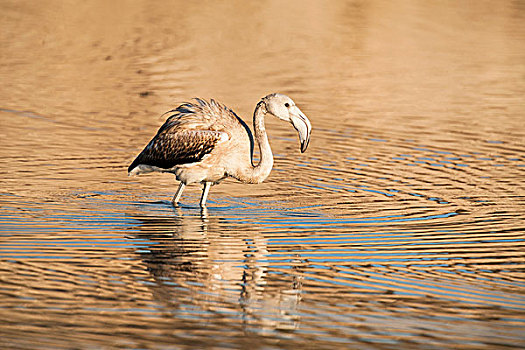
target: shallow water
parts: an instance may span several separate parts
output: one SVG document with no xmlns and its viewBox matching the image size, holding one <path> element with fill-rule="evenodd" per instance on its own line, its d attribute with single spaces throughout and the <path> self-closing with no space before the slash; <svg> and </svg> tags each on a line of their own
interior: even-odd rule
<svg viewBox="0 0 525 350">
<path fill-rule="evenodd" d="M 0 169 L 2 184 L 0 195 L 0 347 L 12 349 L 56 348 L 223 348 L 496 349 L 525 347 L 525 7 L 518 1 L 459 3 L 404 1 L 331 2 L 275 1 L 245 2 L 96 2 L 79 3 L 3 1 L 0 5 Z M 263 185 L 244 185 L 229 180 L 211 189 L 207 211 L 198 207 L 200 186 L 188 187 L 178 209 L 169 202 L 176 188 L 172 175 L 158 174 L 127 178 L 126 167 L 165 120 L 161 113 L 194 96 L 216 98 L 236 110 L 248 122 L 259 98 L 275 90 L 290 95 L 311 119 L 314 129 L 309 150 L 301 155 L 294 129 L 273 119 L 266 120 L 275 157 L 274 171 Z"/>
</svg>

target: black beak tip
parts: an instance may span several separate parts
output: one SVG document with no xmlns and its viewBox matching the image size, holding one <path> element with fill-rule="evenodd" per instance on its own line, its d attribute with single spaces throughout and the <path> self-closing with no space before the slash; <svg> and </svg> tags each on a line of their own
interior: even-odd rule
<svg viewBox="0 0 525 350">
<path fill-rule="evenodd" d="M 308 146 L 309 142 L 309 140 L 301 142 L 301 153 L 304 153 L 306 150 Z"/>
</svg>

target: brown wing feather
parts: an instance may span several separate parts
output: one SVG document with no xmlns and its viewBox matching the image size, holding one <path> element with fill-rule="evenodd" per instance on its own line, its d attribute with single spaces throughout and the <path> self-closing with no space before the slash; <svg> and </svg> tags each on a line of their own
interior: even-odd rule
<svg viewBox="0 0 525 350">
<path fill-rule="evenodd" d="M 164 169 L 169 169 L 177 165 L 196 162 L 200 161 L 205 155 L 211 152 L 224 134 L 225 125 L 233 121 L 237 122 L 237 117 L 234 112 L 212 100 L 210 102 L 195 98 L 196 103 L 186 103 L 167 113 L 173 113 L 160 128 L 154 137 L 128 168 L 128 173 L 140 164 L 150 165 Z"/>
<path fill-rule="evenodd" d="M 140 164 L 155 166 L 164 169 L 169 169 L 177 165 L 196 162 L 201 160 L 205 155 L 210 153 L 221 138 L 221 132 L 204 130 L 185 130 L 174 133 L 163 133 L 156 136 L 137 157 L 128 169 L 128 172 Z"/>
</svg>

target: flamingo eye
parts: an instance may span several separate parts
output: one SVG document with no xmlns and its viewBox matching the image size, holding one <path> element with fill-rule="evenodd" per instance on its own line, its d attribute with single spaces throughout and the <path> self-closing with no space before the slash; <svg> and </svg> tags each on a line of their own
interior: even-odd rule
<svg viewBox="0 0 525 350">
<path fill-rule="evenodd" d="M 285 107 L 289 108 L 288 107 L 291 105 L 289 103 L 285 103 Z"/>
</svg>

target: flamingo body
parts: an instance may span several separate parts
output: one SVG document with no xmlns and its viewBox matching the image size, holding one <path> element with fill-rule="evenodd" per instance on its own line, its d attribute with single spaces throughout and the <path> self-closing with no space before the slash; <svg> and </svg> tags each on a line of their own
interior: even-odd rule
<svg viewBox="0 0 525 350">
<path fill-rule="evenodd" d="M 181 184 L 173 200 L 175 205 L 179 200 L 185 185 L 195 183 L 205 184 L 200 206 L 204 206 L 210 186 L 219 182 L 226 177 L 232 177 L 246 183 L 258 183 L 267 178 L 273 165 L 273 156 L 268 141 L 264 124 L 264 117 L 268 113 L 291 123 L 298 131 L 301 142 L 301 151 L 307 150 L 311 129 L 310 123 L 289 97 L 281 94 L 272 94 L 263 98 L 254 112 L 254 124 L 255 136 L 261 155 L 258 165 L 253 164 L 254 137 L 246 123 L 227 107 L 213 100 L 208 101 L 197 98 L 193 102 L 185 103 L 170 111 L 171 115 L 160 128 L 155 136 L 146 146 L 128 168 L 128 175 L 137 175 L 156 171 L 173 173 Z"/>
</svg>

